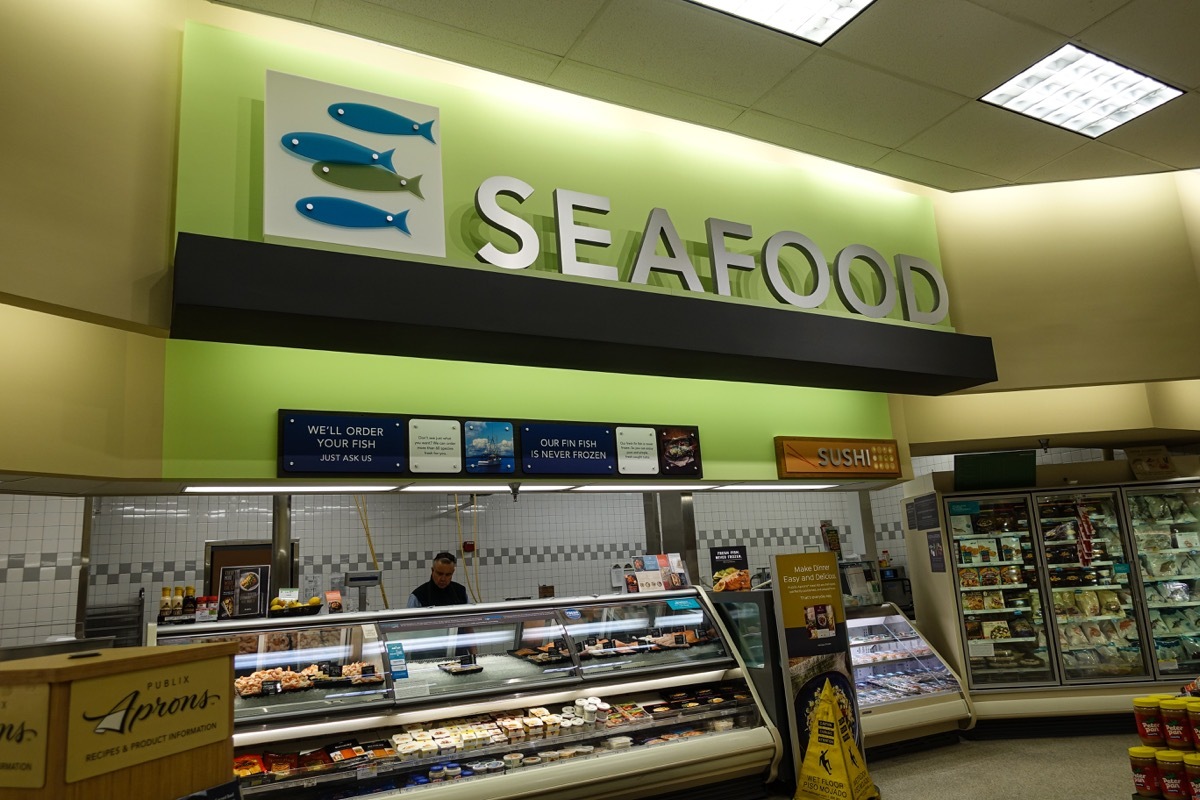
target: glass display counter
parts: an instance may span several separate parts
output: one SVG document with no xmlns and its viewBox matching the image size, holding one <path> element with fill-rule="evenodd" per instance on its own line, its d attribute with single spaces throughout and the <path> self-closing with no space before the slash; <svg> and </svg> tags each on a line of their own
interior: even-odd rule
<svg viewBox="0 0 1200 800">
<path fill-rule="evenodd" d="M 726 786 L 728 798 L 750 797 L 771 779 L 781 751 L 779 738 L 707 598 L 691 589 L 629 596 L 535 600 L 514 603 L 174 626 L 157 632 L 160 645 L 236 640 L 241 651 L 235 659 L 235 769 L 243 796 L 297 800 L 357 796 L 387 798 L 426 788 L 438 798 L 538 796 L 542 798 L 637 797 L 703 783 Z"/>
<path fill-rule="evenodd" d="M 899 609 L 890 603 L 877 606 L 847 608 L 847 625 L 852 666 L 866 743 L 870 746 L 929 734 L 933 729 L 948 730 L 968 727 L 972 715 L 967 696 L 958 677 Z"/>
</svg>

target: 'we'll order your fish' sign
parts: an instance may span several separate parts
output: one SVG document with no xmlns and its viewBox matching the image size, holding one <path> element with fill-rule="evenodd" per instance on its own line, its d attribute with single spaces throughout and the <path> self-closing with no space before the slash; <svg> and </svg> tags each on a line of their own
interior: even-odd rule
<svg viewBox="0 0 1200 800">
<path fill-rule="evenodd" d="M 267 235 L 421 255 L 445 257 L 445 221 L 439 108 L 274 72 L 267 72 L 264 167 L 264 231 Z M 755 239 L 751 224 L 712 217 L 704 221 L 714 293 L 733 297 L 733 274 L 761 269 L 767 289 L 780 304 L 801 309 L 821 308 L 834 290 L 848 311 L 870 318 L 888 317 L 898 306 L 905 320 L 932 325 L 945 320 L 950 306 L 946 285 L 935 265 L 915 255 L 896 253 L 891 260 L 869 245 L 849 243 L 830 260 L 814 240 L 796 230 L 777 231 L 764 238 L 757 256 L 729 249 Z M 480 182 L 473 203 L 484 224 L 515 241 L 515 248 L 486 243 L 474 254 L 481 262 L 506 270 L 526 270 L 540 259 L 543 245 L 533 222 L 499 203 L 523 205 L 537 190 L 518 176 L 492 176 Z M 578 246 L 608 247 L 613 233 L 597 224 L 611 209 L 610 197 L 551 186 L 558 268 L 563 275 L 620 282 L 619 267 L 581 260 Z M 652 208 L 628 272 L 631 284 L 648 284 L 651 273 L 670 275 L 691 292 L 706 291 L 667 208 Z M 865 298 L 851 271 L 857 263 L 867 265 L 880 288 Z M 790 274 L 786 257 L 804 261 L 811 276 Z"/>
</svg>

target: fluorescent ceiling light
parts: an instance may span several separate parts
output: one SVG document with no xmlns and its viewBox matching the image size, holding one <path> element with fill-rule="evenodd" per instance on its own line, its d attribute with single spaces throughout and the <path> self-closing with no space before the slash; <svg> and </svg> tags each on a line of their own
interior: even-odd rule
<svg viewBox="0 0 1200 800">
<path fill-rule="evenodd" d="M 359 485 L 313 484 L 295 485 L 279 484 L 275 485 L 264 484 L 260 485 L 206 485 L 184 486 L 183 493 L 222 494 L 288 494 L 309 493 L 332 494 L 353 494 L 371 492 L 386 492 L 396 490 L 398 485 Z"/>
<path fill-rule="evenodd" d="M 1068 44 L 983 97 L 984 101 L 1089 137 L 1095 138 L 1182 94 L 1180 90 L 1079 48 Z"/>
<path fill-rule="evenodd" d="M 629 484 L 613 483 L 609 484 L 585 485 L 573 490 L 580 492 L 658 492 L 662 491 L 689 492 L 714 489 L 714 485 L 696 484 L 672 484 L 668 483 L 654 484 Z"/>
<path fill-rule="evenodd" d="M 716 491 L 807 491 L 837 488 L 837 485 L 829 485 L 813 484 L 809 485 L 768 483 L 766 484 L 733 484 L 716 487 Z"/>
<path fill-rule="evenodd" d="M 465 483 L 463 484 L 414 484 L 404 487 L 400 491 L 405 492 L 438 493 L 481 494 L 490 493 L 507 493 L 512 491 L 508 484 L 473 484 Z"/>
<path fill-rule="evenodd" d="M 691 0 L 697 4 L 792 35 L 818 45 L 822 44 L 871 4 L 874 0 Z"/>
<path fill-rule="evenodd" d="M 526 484 L 522 483 L 519 487 L 519 493 L 548 492 L 556 492 L 569 490 L 577 488 L 577 484 L 565 485 L 539 484 Z"/>
</svg>

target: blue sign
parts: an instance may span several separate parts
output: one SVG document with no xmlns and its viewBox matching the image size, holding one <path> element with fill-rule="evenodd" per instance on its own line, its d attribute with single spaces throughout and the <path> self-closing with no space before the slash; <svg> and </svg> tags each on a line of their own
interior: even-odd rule
<svg viewBox="0 0 1200 800">
<path fill-rule="evenodd" d="M 280 468 L 283 473 L 392 473 L 405 471 L 407 464 L 407 436 L 403 419 L 395 416 L 378 416 L 295 412 L 280 410 Z"/>
<path fill-rule="evenodd" d="M 602 425 L 530 423 L 521 426 L 520 431 L 522 472 L 531 475 L 616 475 L 616 454 L 614 430 L 612 426 Z"/>
<path fill-rule="evenodd" d="M 692 598 L 686 598 L 684 599 L 667 599 L 666 601 L 669 608 L 676 611 L 694 609 L 700 608 L 698 601 Z"/>
<path fill-rule="evenodd" d="M 391 669 L 391 675 L 393 679 L 404 679 L 408 677 L 408 672 L 406 662 L 406 658 L 402 642 L 387 642 L 386 647 Z"/>
<path fill-rule="evenodd" d="M 567 619 L 572 620 L 579 620 L 581 617 L 581 612 L 574 608 L 568 608 L 564 610 L 564 615 Z"/>
<path fill-rule="evenodd" d="M 949 511 L 950 515 L 967 515 L 978 514 L 980 511 L 980 505 L 978 501 L 951 501 L 949 504 Z"/>
</svg>

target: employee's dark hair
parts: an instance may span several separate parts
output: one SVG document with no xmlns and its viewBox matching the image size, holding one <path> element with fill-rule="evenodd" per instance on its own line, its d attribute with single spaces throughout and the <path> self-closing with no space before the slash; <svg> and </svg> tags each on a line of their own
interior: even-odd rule
<svg viewBox="0 0 1200 800">
<path fill-rule="evenodd" d="M 449 552 L 445 551 L 442 551 L 435 555 L 433 560 L 435 563 L 439 562 L 456 564 L 457 560 L 456 556 Z"/>
</svg>

